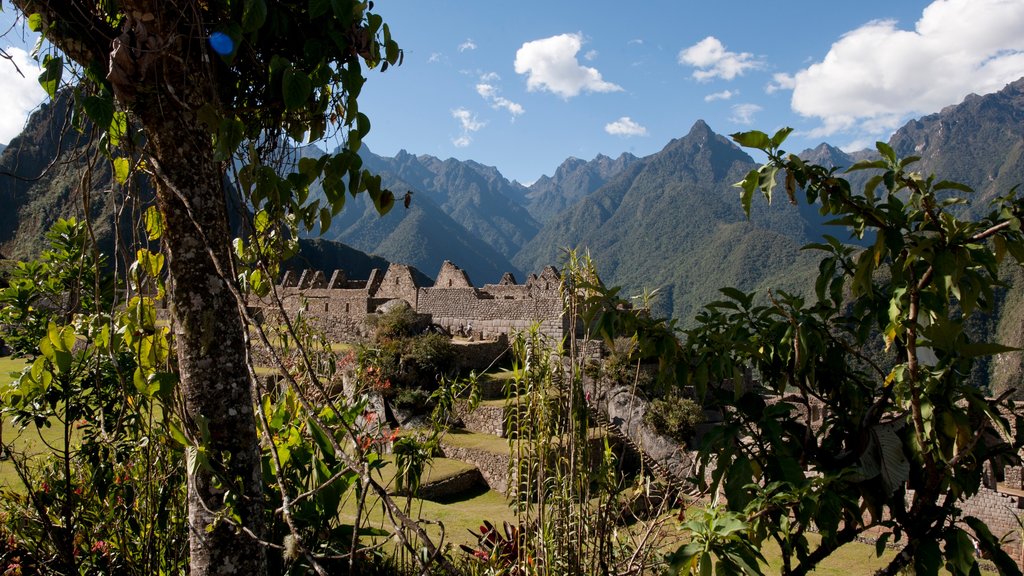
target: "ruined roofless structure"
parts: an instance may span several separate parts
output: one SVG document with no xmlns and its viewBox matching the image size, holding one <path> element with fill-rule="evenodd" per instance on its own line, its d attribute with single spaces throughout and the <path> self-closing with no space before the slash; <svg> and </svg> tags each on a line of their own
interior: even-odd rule
<svg viewBox="0 0 1024 576">
<path fill-rule="evenodd" d="M 561 280 L 558 270 L 552 266 L 545 267 L 539 275 L 531 274 L 525 284 L 518 284 L 512 274 L 506 273 L 498 283 L 474 287 L 465 271 L 448 261 L 444 261 L 433 286 L 418 286 L 410 266 L 391 263 L 384 273 L 374 268 L 367 280 L 350 280 L 342 270 L 335 271 L 328 280 L 321 271 L 286 272 L 279 287 L 279 295 L 289 315 L 302 310 L 307 320 L 333 341 L 357 341 L 369 338 L 371 331 L 367 318 L 389 302 L 404 301 L 416 312 L 453 334 L 470 327 L 473 334 L 483 339 L 495 339 L 503 334 L 509 336 L 537 324 L 544 335 L 559 340 L 568 333 L 568 321 L 563 318 L 559 287 Z M 272 318 L 271 306 L 259 302 L 266 318 Z"/>
</svg>

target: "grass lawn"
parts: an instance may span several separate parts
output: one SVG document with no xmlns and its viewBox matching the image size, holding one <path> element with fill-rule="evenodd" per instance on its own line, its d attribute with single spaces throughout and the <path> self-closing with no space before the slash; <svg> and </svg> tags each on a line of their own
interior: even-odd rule
<svg viewBox="0 0 1024 576">
<path fill-rule="evenodd" d="M 37 455 L 49 450 L 46 445 L 61 446 L 63 442 L 63 432 L 61 428 L 54 426 L 39 430 L 30 425 L 23 430 L 13 424 L 5 417 L 0 424 L 0 439 L 4 443 L 13 446 L 15 451 L 21 452 L 28 456 Z M 26 364 L 25 360 L 8 357 L 1 357 L 0 362 L 0 389 L 5 389 L 13 379 L 12 373 L 18 373 Z M 0 464 L 0 486 L 17 488 L 21 485 L 13 466 L 9 460 L 2 460 Z"/>
<path fill-rule="evenodd" d="M 477 449 L 498 454 L 509 454 L 509 449 L 508 440 L 489 434 L 474 433 L 461 430 L 452 430 L 442 438 L 442 443 L 465 448 Z"/>
</svg>

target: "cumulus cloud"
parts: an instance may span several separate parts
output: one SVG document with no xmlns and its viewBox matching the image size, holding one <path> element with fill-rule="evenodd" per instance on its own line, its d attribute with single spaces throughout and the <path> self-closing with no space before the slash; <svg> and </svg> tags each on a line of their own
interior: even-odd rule
<svg viewBox="0 0 1024 576">
<path fill-rule="evenodd" d="M 597 69 L 581 65 L 576 57 L 582 46 L 582 35 L 578 34 L 563 34 L 524 43 L 517 51 L 514 66 L 516 73 L 527 75 L 527 88 L 531 91 L 549 91 L 567 99 L 578 95 L 581 91 L 598 92 L 622 91 L 621 87 L 613 83 L 605 81 Z"/>
<path fill-rule="evenodd" d="M 458 52 L 464 52 L 468 50 L 475 50 L 477 47 L 476 43 L 471 39 L 468 39 L 462 43 L 458 47 Z"/>
<path fill-rule="evenodd" d="M 0 60 L 0 83 L 4 88 L 0 93 L 0 108 L 3 112 L 0 116 L 0 143 L 7 143 L 21 132 L 29 113 L 39 105 L 46 97 L 44 92 L 37 80 L 41 70 L 23 49 L 8 46 L 4 51 L 11 57 L 10 61 Z M 16 71 L 15 64 L 21 72 L 23 76 Z"/>
<path fill-rule="evenodd" d="M 599 52 L 595 49 L 591 49 L 584 54 L 584 59 L 588 61 L 593 61 L 598 56 Z"/>
<path fill-rule="evenodd" d="M 461 131 L 460 135 L 451 141 L 457 147 L 466 147 L 470 145 L 472 141 L 472 133 L 476 132 L 483 128 L 487 123 L 478 121 L 475 114 L 464 108 L 458 108 L 451 111 L 452 117 L 459 121 Z"/>
<path fill-rule="evenodd" d="M 749 70 L 763 68 L 763 63 L 752 54 L 746 52 L 740 53 L 728 51 L 719 39 L 709 36 L 694 45 L 680 51 L 678 55 L 678 63 L 696 68 L 691 75 L 699 81 L 708 81 L 717 77 L 726 80 L 731 80 Z"/>
<path fill-rule="evenodd" d="M 827 136 L 840 131 L 854 130 L 861 133 L 879 134 L 892 131 L 910 116 L 935 112 L 948 105 L 960 102 L 968 93 L 992 93 L 1024 74 L 1024 3 L 1017 0 L 936 0 L 926 7 L 913 29 L 903 29 L 893 20 L 873 21 L 847 33 L 834 43 L 825 58 L 792 75 L 792 108 L 802 116 L 820 119 L 821 124 L 810 136 Z"/>
<path fill-rule="evenodd" d="M 726 90 L 722 91 L 709 94 L 704 97 L 704 102 L 710 102 L 718 100 L 728 100 L 739 94 L 739 91 Z"/>
<path fill-rule="evenodd" d="M 732 112 L 730 119 L 731 121 L 739 124 L 748 125 L 753 124 L 755 115 L 763 109 L 760 105 L 749 103 L 737 104 L 731 107 Z"/>
<path fill-rule="evenodd" d="M 647 133 L 647 129 L 627 116 L 624 116 L 613 122 L 606 124 L 604 128 L 605 132 L 612 135 L 629 137 L 636 136 L 645 136 Z"/>
</svg>

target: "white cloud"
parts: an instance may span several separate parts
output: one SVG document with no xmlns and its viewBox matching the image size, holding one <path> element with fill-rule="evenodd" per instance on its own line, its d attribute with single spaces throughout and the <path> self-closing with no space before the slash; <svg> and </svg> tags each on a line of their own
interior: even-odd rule
<svg viewBox="0 0 1024 576">
<path fill-rule="evenodd" d="M 580 65 L 576 56 L 582 46 L 582 35 L 578 34 L 563 34 L 525 43 L 517 50 L 514 67 L 517 74 L 527 74 L 527 87 L 529 91 L 547 90 L 566 99 L 576 96 L 582 91 L 597 92 L 610 92 L 623 90 L 619 85 L 605 81 L 597 69 Z"/>
<path fill-rule="evenodd" d="M 452 142 L 456 147 L 467 147 L 472 142 L 472 138 L 471 134 L 478 131 L 484 127 L 486 123 L 477 120 L 476 116 L 470 111 L 464 108 L 458 108 L 451 111 L 452 117 L 458 120 L 462 131 L 461 135 L 453 139 Z"/>
<path fill-rule="evenodd" d="M 718 100 L 728 100 L 739 94 L 738 90 L 734 91 L 730 90 L 726 90 L 722 91 L 709 94 L 704 97 L 704 102 L 710 102 Z"/>
<path fill-rule="evenodd" d="M 784 73 L 775 73 L 772 77 L 772 81 L 765 87 L 765 91 L 770 94 L 780 90 L 791 90 L 795 88 L 796 83 L 795 79 L 792 75 Z"/>
<path fill-rule="evenodd" d="M 431 53 L 427 60 L 428 63 L 437 63 L 441 61 L 442 59 L 442 54 L 438 52 L 434 52 L 432 53 Z"/>
<path fill-rule="evenodd" d="M 458 52 L 464 52 L 468 50 L 475 50 L 477 47 L 476 43 L 471 39 L 468 39 L 462 43 L 458 47 Z"/>
<path fill-rule="evenodd" d="M 643 126 L 634 121 L 629 116 L 624 116 L 615 121 L 607 124 L 604 127 L 605 132 L 612 135 L 629 137 L 634 136 L 643 136 L 647 134 L 647 129 Z"/>
<path fill-rule="evenodd" d="M 30 112 L 36 108 L 47 96 L 37 80 L 41 70 L 36 63 L 30 59 L 26 51 L 15 47 L 7 47 L 4 52 L 11 57 L 10 61 L 0 59 L 0 84 L 3 88 L 0 93 L 0 143 L 8 143 L 23 130 L 25 122 Z M 16 69 L 15 64 L 24 76 L 20 75 Z"/>
<path fill-rule="evenodd" d="M 501 79 L 499 75 L 495 72 L 488 72 L 481 75 L 480 80 L 483 82 L 491 82 L 496 81 Z"/>
<path fill-rule="evenodd" d="M 627 42 L 628 45 L 642 45 L 644 44 L 644 40 L 639 38 L 634 38 L 636 39 L 632 39 Z"/>
<path fill-rule="evenodd" d="M 708 81 L 717 77 L 727 80 L 731 80 L 749 70 L 763 68 L 763 63 L 750 53 L 739 53 L 727 51 L 721 41 L 710 35 L 696 44 L 680 51 L 678 55 L 678 63 L 696 68 L 691 75 L 699 81 Z"/>
<path fill-rule="evenodd" d="M 855 131 L 860 134 L 882 135 L 895 129 L 910 116 L 935 112 L 948 105 L 960 102 L 967 94 L 993 92 L 1024 75 L 1024 3 L 1019 0 L 936 0 L 926 7 L 912 30 L 901 29 L 891 20 L 873 21 L 847 33 L 834 43 L 825 58 L 792 76 L 792 108 L 802 116 L 820 119 L 821 125 L 810 135 L 827 136 L 842 131 Z"/>
<path fill-rule="evenodd" d="M 593 61 L 598 56 L 599 52 L 595 49 L 591 49 L 584 54 L 584 59 L 588 61 Z"/>
<path fill-rule="evenodd" d="M 761 106 L 750 103 L 732 105 L 732 113 L 729 119 L 733 122 L 740 124 L 749 125 L 754 122 L 754 116 L 763 109 Z"/>
<path fill-rule="evenodd" d="M 521 105 L 499 95 L 498 88 L 491 84 L 484 82 L 476 84 L 476 92 L 495 109 L 505 109 L 514 117 L 522 114 L 526 111 Z"/>
</svg>

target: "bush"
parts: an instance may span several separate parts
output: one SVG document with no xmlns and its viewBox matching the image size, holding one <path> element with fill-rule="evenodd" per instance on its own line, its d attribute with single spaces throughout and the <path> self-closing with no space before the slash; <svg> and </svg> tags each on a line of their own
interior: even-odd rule
<svg viewBox="0 0 1024 576">
<path fill-rule="evenodd" d="M 704 415 L 702 407 L 693 400 L 674 395 L 670 395 L 660 399 L 656 399 L 651 402 L 644 417 L 645 422 L 661 434 L 668 436 L 680 442 L 685 442 L 691 438 L 696 431 L 696 427 L 704 421 Z"/>
<path fill-rule="evenodd" d="M 453 369 L 456 352 L 455 346 L 447 336 L 434 333 L 428 333 L 409 339 L 407 350 L 404 360 L 411 363 L 421 378 L 434 378 L 440 374 L 446 374 Z"/>
<path fill-rule="evenodd" d="M 407 305 L 399 305 L 391 308 L 378 316 L 374 317 L 376 331 L 374 336 L 378 342 L 391 339 L 399 339 L 413 335 L 419 322 L 416 312 Z"/>
</svg>

